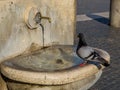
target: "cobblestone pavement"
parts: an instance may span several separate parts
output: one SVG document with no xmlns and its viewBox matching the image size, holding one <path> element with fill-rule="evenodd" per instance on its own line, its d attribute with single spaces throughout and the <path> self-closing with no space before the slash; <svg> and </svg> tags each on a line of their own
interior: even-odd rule
<svg viewBox="0 0 120 90">
<path fill-rule="evenodd" d="M 108 25 L 101 23 L 103 22 L 99 22 L 96 20 L 90 20 L 92 21 L 77 22 L 77 33 L 79 33 L 80 32 L 85 34 L 85 37 L 90 46 L 96 47 L 106 50 L 111 56 L 111 66 L 104 69 L 103 73 L 100 79 L 99 80 L 90 90 L 120 90 L 120 68 L 119 70 L 120 64 L 120 29 L 115 29 L 111 27 L 108 26 Z"/>
<path fill-rule="evenodd" d="M 116 29 L 111 27 L 107 25 L 109 22 L 109 20 L 110 19 L 101 17 L 101 18 L 96 19 L 92 20 L 81 21 L 77 22 L 77 29 L 76 33 L 78 34 L 80 32 L 86 35 L 85 36 L 85 37 L 89 45 L 95 47 L 103 49 L 107 51 L 111 56 L 111 66 L 104 69 L 101 77 L 94 86 L 89 89 L 90 90 L 120 90 L 120 57 L 120 29 Z M 89 14 L 93 13 L 104 12 L 109 11 L 109 4 L 110 0 L 77 0 L 77 14 L 81 15 L 82 14 Z"/>
</svg>

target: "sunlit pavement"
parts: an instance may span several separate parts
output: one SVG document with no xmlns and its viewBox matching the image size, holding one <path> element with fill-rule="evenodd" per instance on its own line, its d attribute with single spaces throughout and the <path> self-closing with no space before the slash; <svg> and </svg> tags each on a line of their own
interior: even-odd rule
<svg viewBox="0 0 120 90">
<path fill-rule="evenodd" d="M 77 35 L 80 32 L 84 34 L 87 41 L 90 46 L 97 47 L 106 50 L 111 56 L 111 66 L 104 69 L 103 73 L 101 77 L 95 85 L 88 90 L 120 90 L 120 55 L 120 29 L 116 29 L 108 25 L 109 23 L 109 0 L 76 0 L 78 1 L 77 4 Z"/>
</svg>

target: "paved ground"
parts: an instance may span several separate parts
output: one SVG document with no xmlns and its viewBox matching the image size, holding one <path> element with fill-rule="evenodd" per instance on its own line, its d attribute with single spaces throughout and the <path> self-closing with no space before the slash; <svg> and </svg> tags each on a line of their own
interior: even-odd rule
<svg viewBox="0 0 120 90">
<path fill-rule="evenodd" d="M 110 0 L 77 0 L 77 10 L 78 10 L 77 14 L 85 14 L 99 12 L 104 12 L 109 10 L 109 6 Z"/>
<path fill-rule="evenodd" d="M 77 13 L 79 15 L 87 14 L 88 18 L 91 13 L 93 16 L 91 20 L 88 19 L 84 20 L 78 20 L 77 25 L 77 33 L 81 32 L 84 33 L 88 43 L 89 43 L 90 47 L 91 46 L 97 47 L 105 50 L 109 52 L 111 56 L 111 66 L 107 68 L 103 71 L 103 73 L 101 77 L 95 85 L 91 88 L 88 90 L 120 90 L 120 68 L 119 70 L 120 64 L 120 29 L 116 29 L 111 27 L 107 25 L 109 22 L 109 18 L 104 17 L 98 18 L 94 18 L 94 14 L 92 13 L 97 13 L 108 12 L 109 10 L 109 0 L 78 0 L 77 7 L 78 8 Z"/>
</svg>

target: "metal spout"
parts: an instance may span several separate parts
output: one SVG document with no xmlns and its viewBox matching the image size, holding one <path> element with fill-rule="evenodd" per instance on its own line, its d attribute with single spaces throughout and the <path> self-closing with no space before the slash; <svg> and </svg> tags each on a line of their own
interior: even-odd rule
<svg viewBox="0 0 120 90">
<path fill-rule="evenodd" d="M 50 21 L 48 22 L 51 23 L 51 18 L 50 17 L 42 16 L 43 15 L 39 12 L 38 12 L 35 17 L 35 20 L 37 24 L 40 24 L 42 19 Z"/>
</svg>

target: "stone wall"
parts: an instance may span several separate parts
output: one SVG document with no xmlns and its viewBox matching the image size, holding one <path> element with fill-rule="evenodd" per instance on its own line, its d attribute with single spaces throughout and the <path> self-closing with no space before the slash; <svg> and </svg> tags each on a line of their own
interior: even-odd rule
<svg viewBox="0 0 120 90">
<path fill-rule="evenodd" d="M 47 16 L 51 18 L 51 23 L 47 23 L 49 22 L 45 20 L 42 21 L 42 23 L 44 27 L 45 34 L 44 35 L 44 45 L 46 46 L 55 45 L 53 44 L 64 45 L 72 45 L 74 44 L 74 40 L 75 22 L 75 4 L 76 0 L 0 0 L 0 62 L 6 59 L 13 57 L 22 53 L 25 51 L 28 51 L 31 46 L 33 50 L 34 49 L 38 49 L 43 47 L 42 35 L 42 31 L 40 26 L 37 28 L 33 30 L 30 30 L 27 26 L 25 22 L 25 16 L 27 8 L 32 7 L 37 7 L 40 12 L 45 16 Z"/>
</svg>

